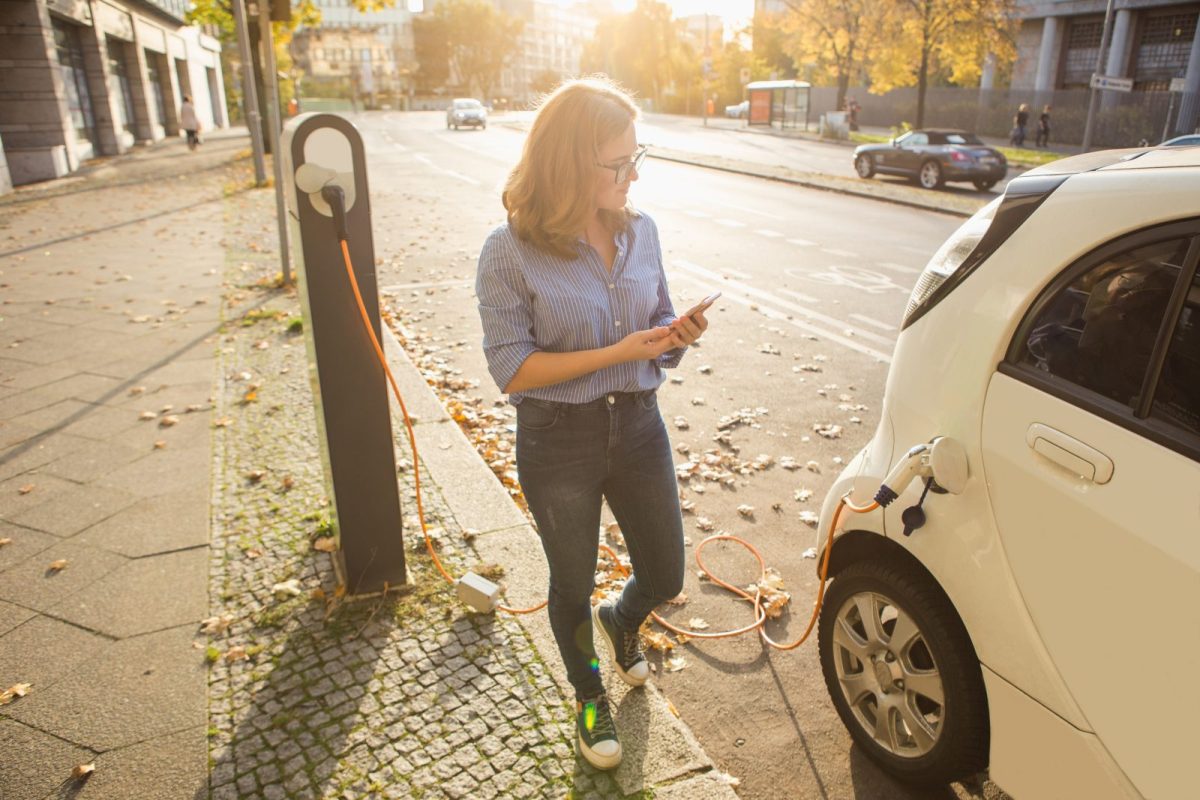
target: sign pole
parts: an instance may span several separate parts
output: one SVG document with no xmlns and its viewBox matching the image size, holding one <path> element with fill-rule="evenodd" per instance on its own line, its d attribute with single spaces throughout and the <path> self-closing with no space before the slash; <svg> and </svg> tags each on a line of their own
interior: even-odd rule
<svg viewBox="0 0 1200 800">
<path fill-rule="evenodd" d="M 1096 73 L 1098 75 L 1104 75 L 1104 58 L 1107 47 L 1111 26 L 1114 0 L 1108 0 L 1100 44 L 1098 51 Z M 1086 153 L 1090 148 L 1093 132 L 1095 117 L 1100 98 L 1098 90 L 1093 87 L 1090 91 L 1090 96 L 1088 112 L 1082 144 L 1082 151 Z"/>
</svg>

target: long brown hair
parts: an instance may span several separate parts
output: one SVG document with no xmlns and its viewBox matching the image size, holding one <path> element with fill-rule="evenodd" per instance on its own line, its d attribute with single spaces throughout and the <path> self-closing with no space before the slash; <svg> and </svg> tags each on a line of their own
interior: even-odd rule
<svg viewBox="0 0 1200 800">
<path fill-rule="evenodd" d="M 591 191 L 599 148 L 622 134 L 640 114 L 630 94 L 603 74 L 564 82 L 541 101 L 525 143 L 521 158 L 508 177 L 502 196 L 510 224 L 520 239 L 563 259 L 577 256 L 577 238 L 595 211 Z M 601 220 L 614 232 L 625 229 L 632 211 L 627 207 L 619 211 L 600 210 Z"/>
</svg>

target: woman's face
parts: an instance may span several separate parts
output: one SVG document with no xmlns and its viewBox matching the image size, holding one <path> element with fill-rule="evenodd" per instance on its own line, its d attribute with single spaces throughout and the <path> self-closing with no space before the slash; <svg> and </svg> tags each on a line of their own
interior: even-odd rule
<svg viewBox="0 0 1200 800">
<path fill-rule="evenodd" d="M 603 166 L 595 166 L 594 203 L 596 208 L 616 211 L 625 207 L 631 183 L 638 179 L 637 169 L 631 169 L 625 181 L 619 184 L 615 181 L 617 167 L 632 160 L 638 147 L 635 127 L 632 121 L 622 134 L 599 147 L 597 162 Z"/>
</svg>

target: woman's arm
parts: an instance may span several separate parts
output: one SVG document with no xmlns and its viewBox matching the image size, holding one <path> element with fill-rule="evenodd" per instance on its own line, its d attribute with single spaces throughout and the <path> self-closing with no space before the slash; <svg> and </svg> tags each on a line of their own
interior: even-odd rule
<svg viewBox="0 0 1200 800">
<path fill-rule="evenodd" d="M 505 393 L 517 393 L 563 382 L 612 366 L 629 361 L 654 359 L 677 345 L 669 327 L 660 327 L 631 333 L 616 344 L 601 348 L 567 353 L 556 353 L 537 351 L 528 354 L 504 389 Z"/>
</svg>

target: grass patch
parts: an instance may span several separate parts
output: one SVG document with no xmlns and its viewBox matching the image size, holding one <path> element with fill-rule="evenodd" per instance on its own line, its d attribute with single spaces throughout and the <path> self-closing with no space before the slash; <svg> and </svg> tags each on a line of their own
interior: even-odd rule
<svg viewBox="0 0 1200 800">
<path fill-rule="evenodd" d="M 303 318 L 297 316 L 289 319 L 286 329 L 286 332 L 291 335 L 297 335 L 302 333 L 304 325 Z"/>
<path fill-rule="evenodd" d="M 284 311 L 276 309 L 275 310 L 258 308 L 247 311 L 240 319 L 238 324 L 242 327 L 251 327 L 259 322 L 282 319 L 286 314 Z"/>
<path fill-rule="evenodd" d="M 216 663 L 221 657 L 221 652 L 219 648 L 214 645 L 208 645 L 205 651 L 205 658 L 208 663 Z"/>
</svg>

